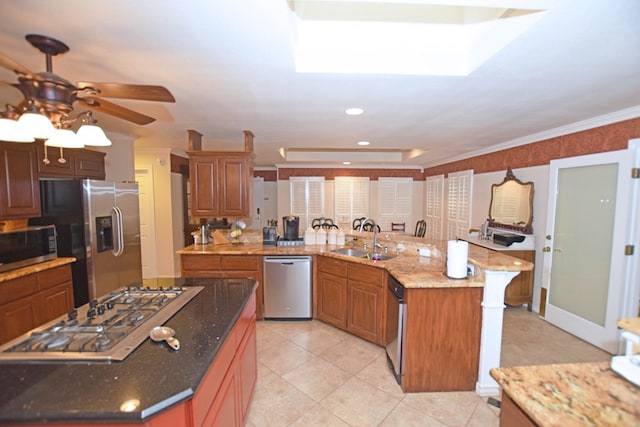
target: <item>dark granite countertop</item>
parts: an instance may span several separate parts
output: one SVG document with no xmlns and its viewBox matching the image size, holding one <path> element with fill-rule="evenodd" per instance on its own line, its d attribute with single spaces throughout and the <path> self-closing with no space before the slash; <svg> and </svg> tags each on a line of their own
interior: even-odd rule
<svg viewBox="0 0 640 427">
<path fill-rule="evenodd" d="M 180 402 L 192 397 L 257 285 L 255 281 L 247 279 L 159 279 L 162 286 L 205 286 L 198 295 L 165 323 L 174 329 L 181 344 L 180 351 L 173 351 L 164 343 L 157 343 L 147 339 L 122 362 L 105 363 L 97 362 L 62 362 L 0 363 L 0 423 L 75 421 L 92 422 L 96 421 L 127 422 L 143 421 Z M 124 412 L 120 409 L 122 404 L 133 399 L 139 400 L 139 406 L 133 412 Z"/>
</svg>

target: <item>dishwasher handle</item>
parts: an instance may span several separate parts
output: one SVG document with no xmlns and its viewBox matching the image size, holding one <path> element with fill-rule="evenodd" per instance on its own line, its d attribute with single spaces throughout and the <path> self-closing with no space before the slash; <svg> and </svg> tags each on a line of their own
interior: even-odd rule
<svg viewBox="0 0 640 427">
<path fill-rule="evenodd" d="M 283 265 L 292 265 L 298 263 L 305 263 L 311 261 L 311 257 L 306 256 L 302 257 L 281 257 L 276 256 L 272 257 L 264 257 L 264 263 L 275 263 Z"/>
</svg>

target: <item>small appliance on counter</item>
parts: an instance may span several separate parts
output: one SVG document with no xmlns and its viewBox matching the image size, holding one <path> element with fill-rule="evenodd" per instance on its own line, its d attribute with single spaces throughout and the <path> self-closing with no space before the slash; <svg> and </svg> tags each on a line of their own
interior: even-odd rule
<svg viewBox="0 0 640 427">
<path fill-rule="evenodd" d="M 267 227 L 263 227 L 263 246 L 276 246 L 277 242 L 277 230 L 275 226 L 265 226 Z"/>
<path fill-rule="evenodd" d="M 283 237 L 277 240 L 277 246 L 304 246 L 304 239 L 299 236 L 299 216 L 283 216 Z"/>
<path fill-rule="evenodd" d="M 289 240 L 294 241 L 299 239 L 299 216 L 283 216 L 283 240 Z"/>
<path fill-rule="evenodd" d="M 625 341 L 625 354 L 613 356 L 611 360 L 611 369 L 636 386 L 640 386 L 640 354 L 633 354 L 634 346 L 640 345 L 640 318 L 623 318 L 618 321 L 617 326 L 622 329 L 621 336 Z"/>
</svg>

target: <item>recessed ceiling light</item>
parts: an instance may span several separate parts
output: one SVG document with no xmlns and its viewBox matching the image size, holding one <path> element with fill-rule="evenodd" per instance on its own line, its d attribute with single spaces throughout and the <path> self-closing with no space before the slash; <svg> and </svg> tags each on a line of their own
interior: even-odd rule
<svg viewBox="0 0 640 427">
<path fill-rule="evenodd" d="M 370 144 L 370 142 L 368 141 L 361 141 L 357 142 L 357 145 L 364 146 L 366 146 Z"/>
<path fill-rule="evenodd" d="M 352 163 L 349 161 L 343 161 L 342 164 L 345 165 L 349 165 Z"/>
<path fill-rule="evenodd" d="M 360 108 L 347 108 L 344 112 L 348 115 L 359 115 L 363 114 L 364 110 Z"/>
</svg>

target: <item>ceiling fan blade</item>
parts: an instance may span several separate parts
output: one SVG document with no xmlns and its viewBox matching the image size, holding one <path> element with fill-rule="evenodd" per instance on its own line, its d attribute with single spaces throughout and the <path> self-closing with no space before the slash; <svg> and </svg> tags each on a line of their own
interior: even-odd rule
<svg viewBox="0 0 640 427">
<path fill-rule="evenodd" d="M 154 122 L 156 119 L 143 114 L 96 97 L 84 97 L 76 99 L 82 102 L 93 110 L 108 114 L 134 123 L 140 125 L 145 125 Z"/>
<path fill-rule="evenodd" d="M 99 89 L 102 97 L 130 99 L 166 102 L 175 102 L 175 99 L 166 87 L 151 85 L 139 85 L 115 83 L 83 82 L 78 82 L 77 87 L 82 88 L 87 87 Z"/>
<path fill-rule="evenodd" d="M 18 74 L 21 74 L 31 78 L 33 78 L 37 75 L 28 69 L 0 52 L 0 66 L 8 69 Z"/>
</svg>

